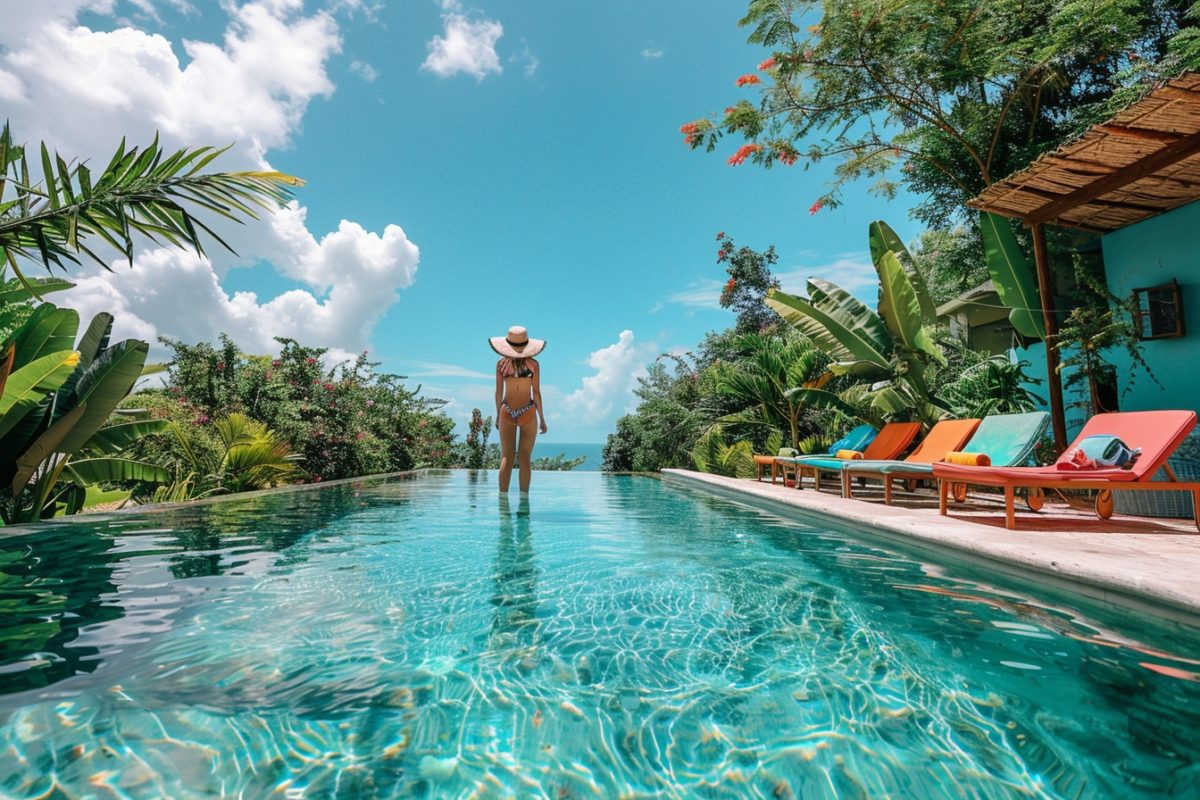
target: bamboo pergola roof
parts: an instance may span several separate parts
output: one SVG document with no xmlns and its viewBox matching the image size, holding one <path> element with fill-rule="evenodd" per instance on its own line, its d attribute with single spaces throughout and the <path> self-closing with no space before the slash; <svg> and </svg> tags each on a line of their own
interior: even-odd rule
<svg viewBox="0 0 1200 800">
<path fill-rule="evenodd" d="M 1018 219 L 1030 225 L 1047 223 L 1099 233 L 1111 232 L 1200 199 L 1200 73 L 1187 73 L 1162 83 L 1104 123 L 1093 126 L 1081 136 L 1038 158 L 1028 168 L 991 186 L 968 204 L 975 208 Z"/>
</svg>

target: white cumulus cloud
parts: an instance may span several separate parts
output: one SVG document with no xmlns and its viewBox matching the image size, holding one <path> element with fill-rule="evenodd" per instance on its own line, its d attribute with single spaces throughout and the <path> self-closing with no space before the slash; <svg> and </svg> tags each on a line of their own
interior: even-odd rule
<svg viewBox="0 0 1200 800">
<path fill-rule="evenodd" d="M 357 59 L 353 59 L 349 66 L 350 71 L 369 83 L 373 83 L 378 77 L 378 70 L 368 63 Z"/>
<path fill-rule="evenodd" d="M 481 80 L 490 72 L 502 73 L 502 66 L 495 48 L 496 43 L 503 34 L 503 25 L 497 21 L 485 19 L 473 19 L 455 10 L 442 16 L 444 28 L 443 35 L 436 35 L 427 43 L 428 55 L 420 68 L 442 77 L 450 77 L 460 73 L 471 75 Z"/>
<path fill-rule="evenodd" d="M 654 356 L 654 343 L 637 343 L 632 330 L 625 330 L 620 333 L 616 343 L 592 352 L 586 362 L 596 372 L 583 378 L 580 387 L 562 399 L 563 410 L 572 418 L 573 427 L 584 428 L 603 427 L 612 413 L 631 407 L 635 398 L 632 393 L 638 378 L 647 374 L 645 364 Z"/>
<path fill-rule="evenodd" d="M 41 27 L 0 56 L 0 91 L 9 97 L 16 82 L 22 95 L 9 106 L 16 137 L 27 142 L 43 139 L 69 157 L 80 157 L 102 167 L 123 135 L 131 143 L 148 142 L 157 130 L 166 148 L 235 142 L 231 150 L 211 167 L 224 170 L 269 168 L 268 150 L 287 145 L 311 101 L 335 91 L 325 67 L 342 46 L 336 20 L 326 11 L 305 14 L 303 0 L 259 0 L 227 8 L 232 18 L 220 42 L 183 41 L 186 67 L 176 55 L 169 39 L 124 24 L 111 31 L 95 31 L 74 23 L 74 14 L 84 9 L 107 11 L 111 3 L 53 0 L 20 24 Z M 150 339 L 163 335 L 188 340 L 211 339 L 224 330 L 253 352 L 275 351 L 274 336 L 289 336 L 345 354 L 367 347 L 373 327 L 415 277 L 420 252 L 397 224 L 375 233 L 344 219 L 335 230 L 316 234 L 308 228 L 306 209 L 295 203 L 248 225 L 213 225 L 241 256 L 236 258 L 210 243 L 208 258 L 170 248 L 148 247 L 138 251 L 133 268 L 123 261 L 113 263 L 111 272 L 86 267 L 72 272 L 77 288 L 54 299 L 86 312 L 114 311 L 118 335 Z M 229 269 L 272 269 L 304 286 L 264 299 L 251 292 L 228 293 L 220 283 Z"/>
</svg>

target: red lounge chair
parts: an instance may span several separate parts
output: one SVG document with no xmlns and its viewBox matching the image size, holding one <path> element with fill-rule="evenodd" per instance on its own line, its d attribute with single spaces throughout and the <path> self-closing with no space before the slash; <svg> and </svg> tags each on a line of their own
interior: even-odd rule
<svg viewBox="0 0 1200 800">
<path fill-rule="evenodd" d="M 1113 513 L 1112 490 L 1187 491 L 1192 492 L 1195 523 L 1200 530 L 1200 483 L 1179 482 L 1166 460 L 1196 426 L 1196 413 L 1188 410 L 1170 411 L 1124 412 L 1096 415 L 1089 420 L 1068 451 L 1077 446 L 1088 436 L 1112 434 L 1134 448 L 1141 448 L 1141 455 L 1130 469 L 1106 468 L 1073 471 L 1059 469 L 1054 465 L 1046 467 L 1014 467 L 1004 468 L 935 464 L 933 474 L 938 479 L 940 514 L 947 514 L 949 495 L 953 486 L 956 500 L 964 499 L 966 485 L 990 486 L 1004 489 L 1006 528 L 1015 528 L 1015 493 L 1017 488 L 1028 488 L 1027 504 L 1034 511 L 1041 509 L 1045 489 L 1098 489 L 1095 507 L 1099 518 L 1108 519 Z M 1166 469 L 1170 481 L 1152 481 L 1159 468 Z"/>
</svg>

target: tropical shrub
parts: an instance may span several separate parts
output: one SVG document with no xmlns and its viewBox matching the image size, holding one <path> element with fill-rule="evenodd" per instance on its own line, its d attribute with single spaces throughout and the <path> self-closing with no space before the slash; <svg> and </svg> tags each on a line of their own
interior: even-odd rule
<svg viewBox="0 0 1200 800">
<path fill-rule="evenodd" d="M 739 359 L 712 366 L 712 379 L 717 393 L 734 400 L 741 410 L 718 418 L 719 424 L 733 428 L 745 426 L 758 428 L 769 433 L 787 431 L 790 446 L 798 448 L 804 431 L 803 420 L 809 408 L 835 409 L 851 415 L 854 409 L 825 387 L 835 375 L 827 369 L 828 359 L 808 338 L 795 334 L 768 337 L 753 332 L 739 337 L 738 346 L 747 354 Z"/>
<path fill-rule="evenodd" d="M 165 387 L 146 394 L 167 397 L 198 427 L 211 426 L 213 421 L 237 412 L 268 427 L 301 456 L 298 463 L 304 478 L 315 481 L 411 469 L 421 466 L 449 467 L 457 463 L 459 454 L 453 440 L 453 421 L 436 411 L 444 404 L 405 387 L 401 376 L 376 372 L 377 365 L 361 353 L 354 361 L 326 366 L 326 349 L 305 347 L 290 339 L 278 339 L 282 349 L 277 357 L 246 355 L 225 335 L 215 345 L 208 343 L 188 344 L 166 341 L 172 352 Z M 167 461 L 180 454 L 160 453 Z M 172 444 L 160 441 L 158 445 L 171 449 Z"/>
<path fill-rule="evenodd" d="M 174 462 L 166 465 L 173 477 L 170 483 L 157 489 L 154 495 L 155 502 L 177 502 L 210 495 L 256 490 L 285 483 L 298 476 L 300 471 L 296 463 L 300 458 L 280 436 L 262 423 L 235 412 L 228 415 L 203 428 L 172 421 L 164 434 L 170 439 L 173 446 L 167 450 L 175 457 Z"/>
<path fill-rule="evenodd" d="M 928 365 L 945 365 L 946 358 L 932 331 L 934 306 L 911 256 L 887 226 L 873 222 L 869 237 L 876 270 L 881 280 L 877 313 L 840 287 L 828 281 L 812 278 L 808 280 L 809 297 L 803 299 L 772 289 L 765 302 L 832 359 L 828 369 L 836 375 L 850 376 L 861 383 L 853 392 L 841 397 L 854 405 L 862 418 L 914 418 L 929 424 L 947 415 L 948 409 L 933 393 L 926 373 Z"/>
<path fill-rule="evenodd" d="M 54 515 L 60 508 L 74 514 L 82 508 L 89 485 L 134 480 L 151 481 L 166 480 L 167 474 L 155 465 L 125 457 L 125 451 L 140 438 L 158 429 L 158 423 L 140 417 L 112 424 L 110 418 L 144 372 L 148 343 L 132 339 L 109 345 L 113 316 L 99 313 L 79 336 L 79 315 L 74 311 L 43 302 L 32 310 L 0 354 L 0 516 L 6 524 L 30 521 Z"/>
<path fill-rule="evenodd" d="M 703 403 L 711 394 L 701 391 L 701 374 L 682 357 L 665 357 L 675 365 L 670 373 L 661 357 L 648 367 L 647 374 L 639 378 L 634 392 L 640 401 L 635 411 L 618 419 L 615 432 L 608 437 L 603 452 L 603 470 L 617 472 L 651 472 L 666 468 L 689 468 L 692 464 L 691 451 L 697 439 L 712 423 L 717 415 Z"/>
</svg>

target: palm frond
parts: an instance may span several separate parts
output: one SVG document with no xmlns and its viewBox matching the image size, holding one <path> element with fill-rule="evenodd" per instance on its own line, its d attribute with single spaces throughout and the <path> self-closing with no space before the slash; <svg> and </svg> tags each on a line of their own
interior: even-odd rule
<svg viewBox="0 0 1200 800">
<path fill-rule="evenodd" d="M 156 138 L 144 150 L 121 143 L 105 170 L 95 177 L 83 162 L 68 162 L 56 153 L 53 158 L 44 144 L 39 148 L 43 174 L 41 182 L 31 183 L 24 149 L 14 145 L 7 123 L 0 135 L 0 221 L 0 263 L 7 264 L 31 295 L 38 296 L 38 289 L 19 269 L 17 258 L 28 259 L 48 269 L 79 263 L 84 255 L 108 269 L 108 264 L 88 246 L 86 239 L 96 238 L 121 253 L 132 263 L 137 235 L 156 243 L 189 248 L 203 256 L 205 236 L 232 252 L 232 248 L 193 213 L 199 210 L 239 223 L 285 204 L 304 181 L 277 171 L 251 171 L 203 174 L 202 170 L 229 148 L 185 148 L 168 155 Z M 14 199 L 7 200 L 4 193 L 11 187 Z"/>
</svg>

